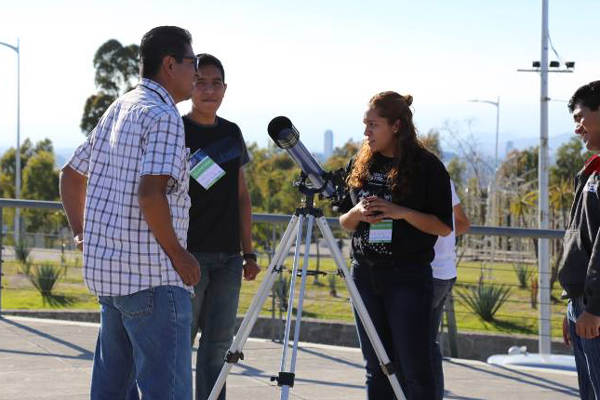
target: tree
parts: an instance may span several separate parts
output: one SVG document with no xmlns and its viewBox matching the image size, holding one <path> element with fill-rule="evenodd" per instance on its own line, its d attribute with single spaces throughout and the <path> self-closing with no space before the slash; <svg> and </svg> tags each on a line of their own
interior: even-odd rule
<svg viewBox="0 0 600 400">
<path fill-rule="evenodd" d="M 115 101 L 117 97 L 105 93 L 101 91 L 98 93 L 90 96 L 86 101 L 84 107 L 84 113 L 80 125 L 81 130 L 87 135 L 94 129 L 102 116 L 111 104 Z"/>
<path fill-rule="evenodd" d="M 16 160 L 16 148 L 9 148 L 0 159 L 0 196 L 6 198 L 15 198 L 15 182 Z M 30 158 L 39 152 L 45 151 L 53 154 L 53 147 L 52 143 L 49 139 L 45 139 L 33 145 L 30 139 L 28 138 L 23 141 L 20 147 L 20 154 L 22 174 Z"/>
<path fill-rule="evenodd" d="M 350 139 L 341 147 L 335 148 L 332 155 L 324 164 L 324 169 L 330 171 L 334 171 L 340 168 L 345 168 L 352 157 L 357 153 L 360 148 L 361 144 L 360 142 L 356 142 Z"/>
<path fill-rule="evenodd" d="M 25 199 L 54 201 L 59 200 L 59 173 L 54 167 L 55 162 L 53 153 L 46 151 L 40 151 L 30 157 L 23 171 L 23 189 L 22 194 Z M 32 232 L 49 232 L 63 221 L 62 214 L 47 210 L 35 209 L 26 209 L 23 213 L 24 217 L 27 218 L 27 231 Z"/>
<path fill-rule="evenodd" d="M 574 198 L 573 187 L 569 180 L 563 179 L 557 183 L 549 187 L 549 202 L 552 210 L 551 216 L 552 228 L 557 229 L 566 229 L 568 221 L 568 212 Z M 564 251 L 563 241 L 559 240 L 552 243 L 553 252 L 554 256 L 552 257 L 551 264 L 550 287 L 552 291 L 554 285 L 558 278 L 558 272 Z"/>
<path fill-rule="evenodd" d="M 443 150 L 441 146 L 440 139 L 440 134 L 438 130 L 431 129 L 427 134 L 419 138 L 421 142 L 424 146 L 426 148 L 437 156 L 441 161 L 443 158 Z"/>
<path fill-rule="evenodd" d="M 498 173 L 501 187 L 502 185 L 502 181 L 510 183 L 516 180 L 528 183 L 534 182 L 537 188 L 538 170 L 539 147 L 532 147 L 524 150 L 514 150 L 509 153 L 501 166 Z"/>
<path fill-rule="evenodd" d="M 260 148 L 254 143 L 247 147 L 251 160 L 245 169 L 245 176 L 254 212 L 289 214 L 293 213 L 300 201 L 300 192 L 291 184 L 299 175 L 299 169 L 291 158 L 284 152 L 272 146 L 268 148 Z M 257 245 L 257 249 L 261 251 L 273 251 L 278 239 L 274 227 L 264 224 L 252 224 L 253 238 Z"/>
<path fill-rule="evenodd" d="M 98 92 L 90 96 L 86 101 L 80 127 L 85 134 L 89 133 L 97 124 L 100 118 L 112 102 L 120 95 L 132 89 L 136 84 L 139 79 L 139 69 L 138 62 L 139 46 L 133 44 L 126 46 L 121 45 L 119 41 L 112 39 L 106 42 L 99 47 L 95 54 L 93 62 L 96 71 L 95 78 L 95 82 Z"/>
<path fill-rule="evenodd" d="M 567 181 L 572 181 L 573 178 L 577 173 L 585 164 L 586 160 L 591 157 L 594 153 L 587 151 L 583 151 L 583 145 L 580 139 L 574 136 L 571 140 L 559 147 L 556 154 L 556 161 L 555 165 L 551 167 L 550 172 L 551 181 L 557 183 L 564 180 Z"/>
<path fill-rule="evenodd" d="M 450 147 L 460 155 L 460 159 L 465 163 L 468 178 L 474 177 L 476 184 L 480 189 L 471 193 L 485 194 L 485 190 L 486 182 L 493 178 L 494 168 L 487 157 L 482 153 L 479 141 L 479 137 L 473 133 L 471 127 L 473 121 L 467 121 L 463 124 L 446 120 L 441 130 L 451 137 Z M 482 197 L 479 201 L 483 201 Z M 466 134 L 464 131 L 466 127 Z"/>
<path fill-rule="evenodd" d="M 22 177 L 21 197 L 26 199 L 41 200 L 59 200 L 58 179 L 59 173 L 55 168 L 55 160 L 52 142 L 48 139 L 41 140 L 34 145 L 30 139 L 26 139 L 21 145 L 20 149 L 21 153 Z M 28 231 L 47 232 L 66 225 L 66 220 L 61 212 L 53 212 L 45 210 L 36 210 L 31 209 L 23 211 L 24 225 Z M 16 163 L 15 156 L 17 151 L 13 148 L 9 148 L 0 159 L 0 197 L 15 198 L 15 168 Z M 14 220 L 14 208 L 5 208 L 3 212 L 3 219 L 10 227 Z"/>
<path fill-rule="evenodd" d="M 462 189 L 464 185 L 465 176 L 466 168 L 466 164 L 459 159 L 460 158 L 454 157 L 449 163 L 447 167 L 448 172 L 452 181 L 453 181 L 458 192 L 462 192 Z"/>
</svg>

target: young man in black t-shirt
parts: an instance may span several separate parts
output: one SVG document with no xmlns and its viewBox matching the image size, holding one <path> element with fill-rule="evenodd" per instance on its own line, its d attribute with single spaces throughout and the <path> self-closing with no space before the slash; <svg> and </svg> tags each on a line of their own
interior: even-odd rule
<svg viewBox="0 0 600 400">
<path fill-rule="evenodd" d="M 198 174 L 192 170 L 189 191 L 191 202 L 188 236 L 188 249 L 197 259 L 201 268 L 201 280 L 195 287 L 195 296 L 193 301 L 192 345 L 199 330 L 202 332 L 198 347 L 196 369 L 196 400 L 207 400 L 217 378 L 233 337 L 242 276 L 247 280 L 253 280 L 260 271 L 252 245 L 251 228 L 251 204 L 242 168 L 250 160 L 239 126 L 216 115 L 227 87 L 224 80 L 224 70 L 220 61 L 212 55 L 200 53 L 198 75 L 192 100 L 192 110 L 183 117 L 187 146 L 192 154 L 207 156 L 202 162 L 206 168 L 198 168 Z M 225 387 L 218 398 L 225 399 Z M 205 173 L 210 169 L 212 173 Z"/>
</svg>

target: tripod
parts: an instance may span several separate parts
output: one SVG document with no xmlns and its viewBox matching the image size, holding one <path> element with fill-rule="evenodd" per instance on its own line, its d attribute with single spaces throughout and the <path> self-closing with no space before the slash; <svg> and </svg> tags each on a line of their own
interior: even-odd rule
<svg viewBox="0 0 600 400">
<path fill-rule="evenodd" d="M 306 280 L 308 275 L 309 248 L 314 224 L 316 222 L 334 259 L 339 273 L 345 280 L 351 299 L 376 353 L 382 369 L 389 379 L 397 399 L 406 400 L 397 378 L 393 365 L 389 359 L 344 261 L 343 257 L 323 214 L 322 209 L 313 207 L 314 195 L 319 193 L 319 189 L 308 188 L 305 183 L 306 176 L 303 174 L 298 185 L 305 196 L 302 206 L 296 210 L 286 229 L 269 266 L 265 273 L 266 277 L 261 284 L 244 318 L 225 358 L 225 362 L 209 396 L 209 400 L 216 400 L 233 365 L 245 357 L 242 351 L 262 307 L 276 279 L 278 272 L 282 271 L 284 262 L 295 238 L 295 249 L 283 345 L 281 368 L 278 376 L 272 377 L 270 381 L 276 381 L 281 390 L 281 400 L 288 400 L 290 388 L 294 386 L 297 353 Z M 287 362 L 296 280 L 298 273 L 299 250 L 302 243 L 303 224 L 307 219 L 307 229 L 305 241 L 305 251 L 301 275 L 301 281 L 290 365 L 287 369 Z"/>
</svg>

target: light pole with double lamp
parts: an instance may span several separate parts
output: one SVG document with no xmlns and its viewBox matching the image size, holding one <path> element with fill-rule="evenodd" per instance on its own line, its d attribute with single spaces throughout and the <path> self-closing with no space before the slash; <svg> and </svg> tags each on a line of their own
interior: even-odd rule
<svg viewBox="0 0 600 400">
<path fill-rule="evenodd" d="M 17 54 L 17 141 L 15 158 L 16 156 L 15 179 L 15 198 L 20 199 L 21 179 L 21 169 L 20 146 L 20 48 L 19 39 L 17 39 L 17 45 L 15 46 L 2 42 L 0 44 L 14 50 Z M 15 214 L 14 227 L 13 231 L 15 243 L 16 246 L 20 240 L 20 209 L 16 207 Z"/>
</svg>

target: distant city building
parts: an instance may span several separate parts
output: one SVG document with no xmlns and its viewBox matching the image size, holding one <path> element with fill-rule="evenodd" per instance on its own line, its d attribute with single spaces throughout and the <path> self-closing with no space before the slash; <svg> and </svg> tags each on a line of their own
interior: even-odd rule
<svg viewBox="0 0 600 400">
<path fill-rule="evenodd" d="M 514 148 L 514 144 L 513 141 L 507 141 L 506 146 L 506 151 L 505 155 L 507 156 Z"/>
<path fill-rule="evenodd" d="M 333 131 L 331 130 L 326 130 L 324 134 L 324 148 L 323 155 L 325 159 L 326 159 L 330 158 L 333 153 Z"/>
</svg>

